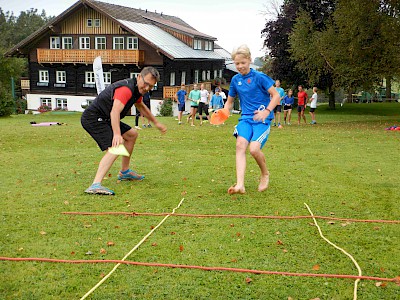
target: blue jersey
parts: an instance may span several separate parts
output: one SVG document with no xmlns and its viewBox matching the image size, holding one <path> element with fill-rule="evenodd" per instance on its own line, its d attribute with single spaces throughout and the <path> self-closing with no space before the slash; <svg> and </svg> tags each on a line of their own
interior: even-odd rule
<svg viewBox="0 0 400 300">
<path fill-rule="evenodd" d="M 283 104 L 286 105 L 293 105 L 294 103 L 294 96 L 290 97 L 287 95 L 286 95 L 283 100 Z"/>
<path fill-rule="evenodd" d="M 184 104 L 185 102 L 185 97 L 187 93 L 186 90 L 184 90 L 180 89 L 177 93 L 177 96 L 179 103 Z"/>
<path fill-rule="evenodd" d="M 229 96 L 234 97 L 238 96 L 239 97 L 242 113 L 242 119 L 252 119 L 254 116 L 254 111 L 259 110 L 264 110 L 269 105 L 270 101 L 270 96 L 268 89 L 274 85 L 274 81 L 270 77 L 263 73 L 250 69 L 249 73 L 245 75 L 237 74 L 232 78 L 229 92 Z M 273 119 L 273 112 L 271 112 L 267 119 Z"/>
</svg>

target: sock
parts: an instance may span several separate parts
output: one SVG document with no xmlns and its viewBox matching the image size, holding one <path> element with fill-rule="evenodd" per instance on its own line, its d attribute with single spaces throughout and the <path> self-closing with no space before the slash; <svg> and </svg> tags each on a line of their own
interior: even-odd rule
<svg viewBox="0 0 400 300">
<path fill-rule="evenodd" d="M 129 173 L 130 170 L 128 169 L 124 171 L 121 170 L 122 175 L 123 174 L 125 174 Z"/>
</svg>

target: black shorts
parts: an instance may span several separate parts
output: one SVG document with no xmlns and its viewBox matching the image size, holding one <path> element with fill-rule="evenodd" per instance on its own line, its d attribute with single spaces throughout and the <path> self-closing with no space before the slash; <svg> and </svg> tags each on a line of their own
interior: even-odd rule
<svg viewBox="0 0 400 300">
<path fill-rule="evenodd" d="M 317 108 L 310 108 L 309 112 L 314 112 L 316 109 Z"/>
<path fill-rule="evenodd" d="M 198 112 L 200 116 L 201 114 L 202 116 L 203 110 L 208 117 L 209 114 L 208 109 L 208 105 L 206 103 L 200 102 L 198 108 Z"/>
<path fill-rule="evenodd" d="M 281 105 L 277 105 L 274 109 L 274 113 L 279 112 L 281 112 Z"/>
<path fill-rule="evenodd" d="M 284 111 L 292 110 L 292 106 L 290 105 L 284 105 Z"/>
<path fill-rule="evenodd" d="M 83 127 L 92 137 L 97 143 L 100 149 L 103 151 L 107 150 L 108 148 L 112 146 L 113 134 L 111 123 L 111 119 L 105 119 L 97 115 L 93 115 L 83 112 L 81 119 L 81 123 Z M 121 136 L 132 128 L 130 126 L 120 121 L 120 124 Z"/>
<path fill-rule="evenodd" d="M 297 110 L 299 112 L 301 112 L 305 110 L 305 106 L 303 105 L 298 105 Z"/>
</svg>

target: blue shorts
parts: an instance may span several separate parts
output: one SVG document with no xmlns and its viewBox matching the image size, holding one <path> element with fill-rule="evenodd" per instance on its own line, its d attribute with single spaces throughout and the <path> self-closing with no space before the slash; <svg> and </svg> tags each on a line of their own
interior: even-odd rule
<svg viewBox="0 0 400 300">
<path fill-rule="evenodd" d="M 179 103 L 178 106 L 178 111 L 185 111 L 185 103 Z"/>
<path fill-rule="evenodd" d="M 268 139 L 270 131 L 270 124 L 271 120 L 267 120 L 263 123 L 264 122 L 257 122 L 251 119 L 240 119 L 238 124 L 236 126 L 233 134 L 236 138 L 240 136 L 246 139 L 249 143 L 255 141 L 261 143 L 260 150 L 264 146 Z"/>
</svg>

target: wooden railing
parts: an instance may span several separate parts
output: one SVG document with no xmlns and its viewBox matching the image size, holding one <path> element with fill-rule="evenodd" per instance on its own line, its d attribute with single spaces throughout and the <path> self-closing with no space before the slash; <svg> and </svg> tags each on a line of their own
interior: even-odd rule
<svg viewBox="0 0 400 300">
<path fill-rule="evenodd" d="M 176 94 L 181 88 L 180 86 L 164 86 L 163 89 L 163 98 L 166 99 L 171 98 L 169 99 L 174 99 L 174 98 Z M 193 85 L 195 84 L 185 85 L 185 89 L 187 93 L 188 96 L 190 92 L 192 89 L 193 91 Z M 206 90 L 211 91 L 211 82 L 201 82 L 205 85 L 205 89 L 208 89 Z M 198 83 L 198 89 L 200 89 L 200 87 L 201 83 Z"/>
<path fill-rule="evenodd" d="M 97 56 L 101 56 L 103 63 L 108 64 L 139 64 L 144 62 L 144 51 L 138 50 L 86 50 L 64 49 L 37 49 L 37 53 L 38 63 L 75 63 L 92 64 L 94 60 Z"/>
</svg>

